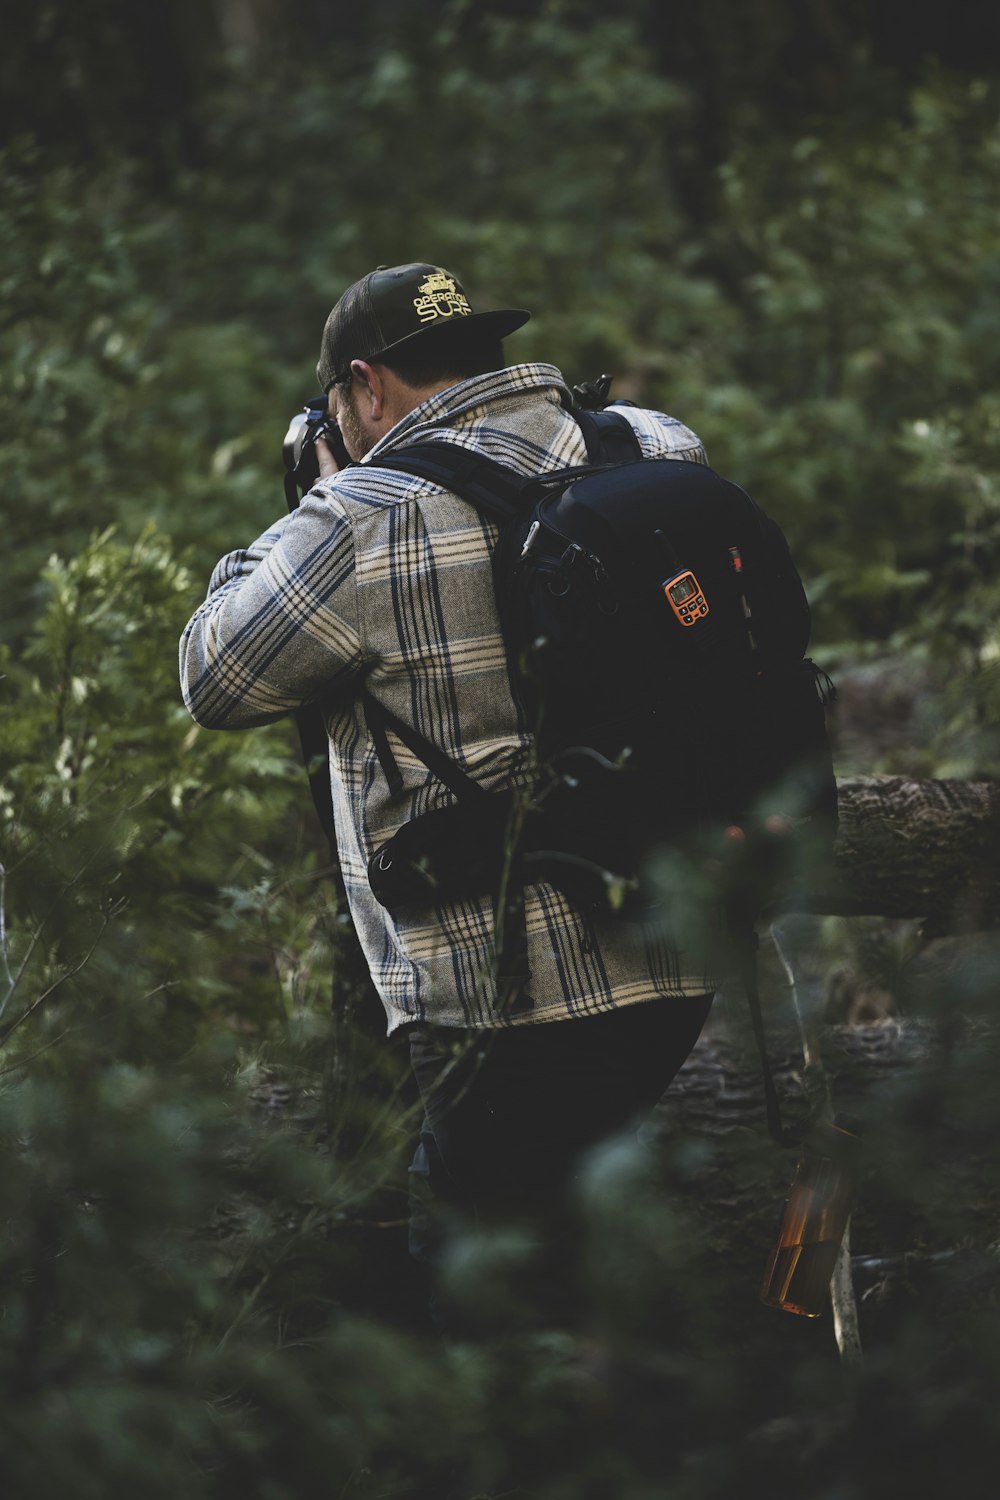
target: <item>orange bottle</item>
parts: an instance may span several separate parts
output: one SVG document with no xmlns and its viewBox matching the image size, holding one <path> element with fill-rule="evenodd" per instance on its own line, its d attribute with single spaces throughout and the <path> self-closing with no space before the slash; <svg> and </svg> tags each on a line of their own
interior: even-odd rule
<svg viewBox="0 0 1000 1500">
<path fill-rule="evenodd" d="M 766 1269 L 760 1295 L 765 1304 L 808 1317 L 818 1317 L 826 1304 L 830 1283 L 853 1200 L 858 1138 L 850 1131 L 835 1125 L 821 1127 L 807 1139 L 789 1192 L 779 1233 Z"/>
</svg>

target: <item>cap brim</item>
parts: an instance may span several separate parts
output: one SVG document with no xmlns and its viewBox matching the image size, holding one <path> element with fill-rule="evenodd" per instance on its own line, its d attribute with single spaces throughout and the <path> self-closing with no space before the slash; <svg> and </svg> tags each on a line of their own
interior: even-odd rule
<svg viewBox="0 0 1000 1500">
<path fill-rule="evenodd" d="M 419 341 L 444 341 L 452 337 L 468 333 L 474 329 L 477 334 L 503 339 L 524 325 L 530 319 L 531 313 L 523 309 L 504 309 L 461 316 L 456 315 L 416 330 L 399 340 L 367 356 L 369 360 L 375 361 L 386 355 Z"/>
</svg>

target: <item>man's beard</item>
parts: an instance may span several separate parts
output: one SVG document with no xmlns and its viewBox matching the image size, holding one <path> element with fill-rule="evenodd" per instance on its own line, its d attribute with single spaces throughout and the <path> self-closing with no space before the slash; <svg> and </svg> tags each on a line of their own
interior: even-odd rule
<svg viewBox="0 0 1000 1500">
<path fill-rule="evenodd" d="M 374 445 L 373 441 L 365 434 L 356 415 L 350 395 L 338 395 L 337 410 L 337 419 L 344 442 L 350 456 L 356 461 L 369 452 Z"/>
</svg>

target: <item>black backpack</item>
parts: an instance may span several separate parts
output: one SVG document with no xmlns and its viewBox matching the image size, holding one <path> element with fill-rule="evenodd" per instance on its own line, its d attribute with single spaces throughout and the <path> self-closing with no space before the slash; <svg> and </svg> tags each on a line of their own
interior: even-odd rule
<svg viewBox="0 0 1000 1500">
<path fill-rule="evenodd" d="M 526 480 L 475 452 L 433 440 L 382 458 L 379 464 L 436 481 L 500 523 L 493 574 L 514 694 L 533 737 L 537 764 L 526 788 L 488 794 L 439 749 L 368 697 L 365 709 L 381 763 L 394 791 L 403 786 L 385 734 L 390 729 L 454 793 L 454 803 L 411 821 L 373 855 L 368 868 L 372 892 L 389 910 L 492 893 L 507 972 L 519 938 L 520 892 L 525 882 L 546 880 L 587 912 L 655 923 L 669 941 L 677 928 L 721 911 L 730 930 L 746 934 L 811 860 L 828 858 L 837 826 L 837 797 L 824 711 L 833 691 L 828 678 L 805 655 L 810 629 L 809 607 L 782 531 L 743 490 L 706 466 L 669 458 L 643 460 L 632 425 L 615 411 L 577 411 L 591 464 Z"/>
</svg>

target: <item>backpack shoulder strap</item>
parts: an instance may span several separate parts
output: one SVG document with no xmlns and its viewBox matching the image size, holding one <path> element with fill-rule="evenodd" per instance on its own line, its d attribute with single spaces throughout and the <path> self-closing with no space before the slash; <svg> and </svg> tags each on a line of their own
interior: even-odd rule
<svg viewBox="0 0 1000 1500">
<path fill-rule="evenodd" d="M 574 407 L 572 414 L 580 427 L 587 447 L 588 457 L 591 463 L 598 464 L 629 462 L 641 459 L 643 455 L 639 440 L 632 426 L 624 416 L 610 409 L 596 411 Z"/>
<path fill-rule="evenodd" d="M 377 459 L 372 466 L 400 471 L 436 483 L 453 492 L 501 524 L 520 512 L 522 492 L 529 481 L 498 462 L 476 451 L 448 442 L 437 441 L 412 445 Z"/>
<path fill-rule="evenodd" d="M 522 510 L 525 494 L 534 482 L 482 453 L 448 442 L 436 441 L 414 444 L 378 458 L 372 467 L 386 468 L 429 480 L 453 492 L 501 524 L 511 519 Z M 584 436 L 589 462 L 594 465 L 634 461 L 643 457 L 639 438 L 625 417 L 611 410 L 594 411 L 573 407 L 572 413 Z"/>
<path fill-rule="evenodd" d="M 529 481 L 496 461 L 476 451 L 448 442 L 436 441 L 411 445 L 378 458 L 372 467 L 386 468 L 428 480 L 449 490 L 501 525 L 514 518 L 523 508 L 523 493 Z M 394 733 L 410 750 L 461 802 L 467 803 L 487 794 L 452 759 L 409 725 L 395 717 L 367 692 L 363 700 L 365 715 L 378 758 L 393 795 L 402 789 L 402 780 L 386 736 L 386 729 Z"/>
</svg>

